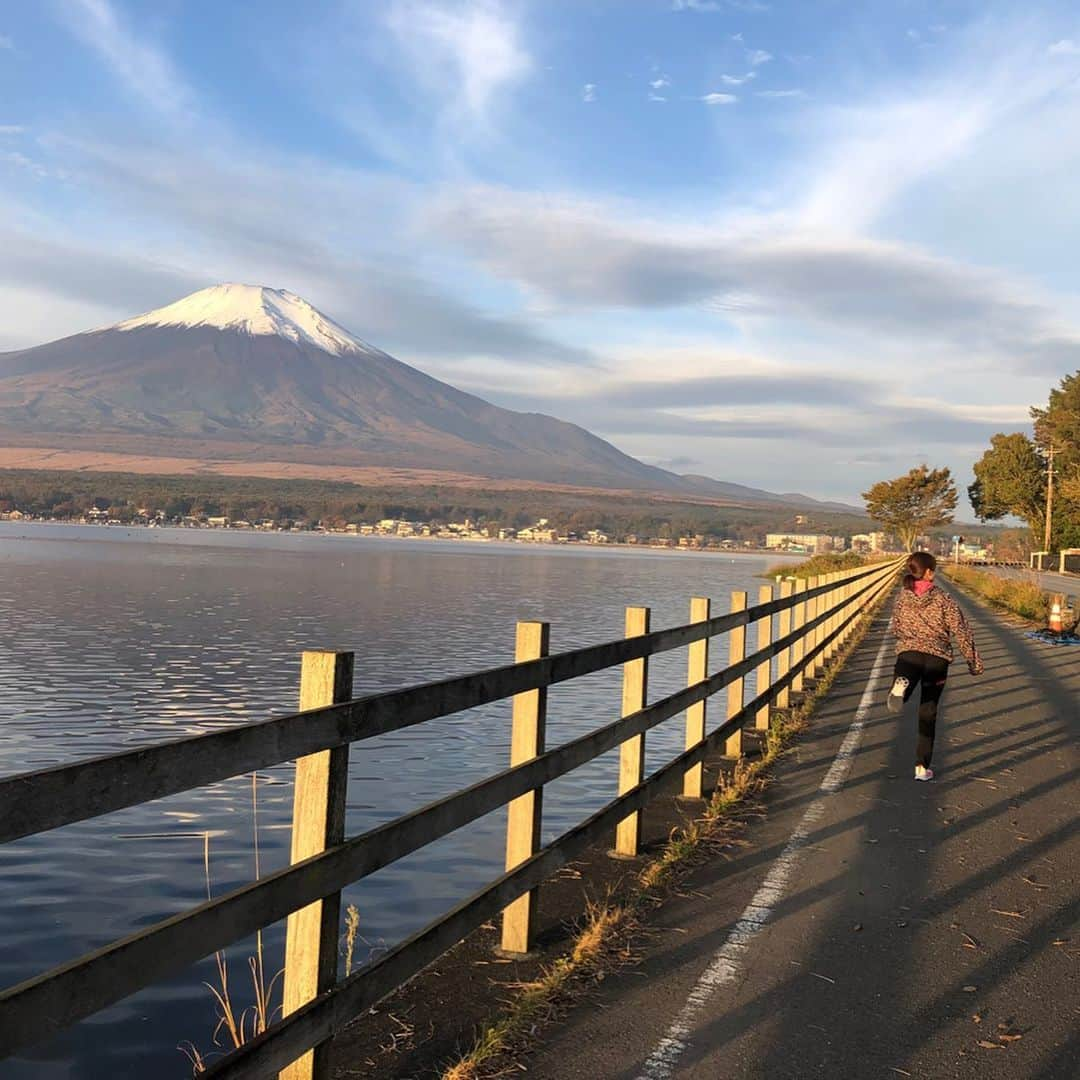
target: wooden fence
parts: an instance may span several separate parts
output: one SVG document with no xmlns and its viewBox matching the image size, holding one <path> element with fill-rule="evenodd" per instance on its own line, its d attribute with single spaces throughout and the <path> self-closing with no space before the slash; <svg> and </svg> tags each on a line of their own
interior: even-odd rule
<svg viewBox="0 0 1080 1080">
<path fill-rule="evenodd" d="M 550 656 L 547 623 L 519 623 L 514 664 L 376 695 L 353 698 L 351 653 L 304 653 L 299 713 L 0 780 L 0 844 L 294 759 L 297 759 L 291 865 L 0 993 L 0 1059 L 15 1053 L 287 916 L 284 1016 L 261 1035 L 207 1069 L 213 1080 L 263 1080 L 279 1072 L 289 1080 L 320 1080 L 326 1074 L 325 1045 L 332 1036 L 484 923 L 503 912 L 502 949 L 524 954 L 532 943 L 537 891 L 543 881 L 605 835 L 613 835 L 615 853 L 631 857 L 638 852 L 641 810 L 668 785 L 680 785 L 685 795 L 702 796 L 702 762 L 721 741 L 730 757 L 742 753 L 742 727 L 768 728 L 771 707 L 781 708 L 832 658 L 870 606 L 893 585 L 899 561 L 762 587 L 756 605 L 748 608 L 746 593 L 733 593 L 730 612 L 714 616 L 708 599 L 693 599 L 687 625 L 652 631 L 647 608 L 628 608 L 625 638 Z M 514 702 L 510 768 L 353 838 L 343 837 L 349 744 L 510 697 Z M 503 806 L 509 806 L 505 873 L 438 919 L 343 980 L 338 977 L 339 903 L 341 889 Z M 622 717 L 552 750 L 545 747 L 546 688 L 619 665 L 623 667 Z M 543 786 L 613 749 L 620 748 L 617 798 L 547 846 L 540 846 Z M 650 776 L 643 775 L 646 731 L 685 711 L 686 750 Z M 687 646 L 688 686 L 652 704 L 647 703 L 648 657 Z M 708 674 L 709 640 L 729 634 L 729 662 L 722 670 Z M 726 688 L 725 721 L 706 734 L 705 702 Z M 747 702 L 743 680 L 756 671 L 757 693 Z M 746 655 L 746 628 L 756 628 L 755 652 Z"/>
</svg>

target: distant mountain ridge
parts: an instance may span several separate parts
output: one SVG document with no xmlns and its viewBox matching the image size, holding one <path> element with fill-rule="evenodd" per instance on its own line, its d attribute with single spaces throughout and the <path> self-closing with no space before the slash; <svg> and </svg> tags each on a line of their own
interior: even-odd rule
<svg viewBox="0 0 1080 1080">
<path fill-rule="evenodd" d="M 65 435 L 97 449 L 130 451 L 144 441 L 184 457 L 203 456 L 209 443 L 219 456 L 284 458 L 291 447 L 307 461 L 445 470 L 540 482 L 689 494 L 733 501 L 851 511 L 855 508 L 794 495 L 779 495 L 705 477 L 683 476 L 645 464 L 583 428 L 546 415 L 509 411 L 433 378 L 360 339 L 293 293 L 259 286 L 225 284 L 204 289 L 167 306 L 110 326 L 28 349 L 0 354 L 0 438 L 46 440 L 63 449 Z"/>
</svg>

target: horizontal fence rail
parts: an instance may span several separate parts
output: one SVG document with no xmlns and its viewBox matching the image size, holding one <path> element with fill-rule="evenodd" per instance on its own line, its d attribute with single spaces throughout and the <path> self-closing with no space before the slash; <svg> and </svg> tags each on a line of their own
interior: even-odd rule
<svg viewBox="0 0 1080 1080">
<path fill-rule="evenodd" d="M 49 769 L 21 774 L 0 781 L 0 843 L 31 835 L 289 761 L 322 750 L 373 737 L 587 675 L 723 633 L 780 610 L 786 601 L 779 600 L 747 610 L 716 617 L 706 622 L 657 631 L 639 637 L 590 646 L 528 662 L 354 699 L 347 703 L 289 715 Z M 800 595 L 802 601 L 828 593 L 827 583 Z"/>
<path fill-rule="evenodd" d="M 653 655 L 757 623 L 759 648 L 725 667 L 652 704 L 645 704 L 644 675 L 633 712 L 552 750 L 541 750 L 528 760 L 248 884 L 0 993 L 0 1055 L 10 1055 L 309 905 L 339 896 L 341 889 L 568 773 L 704 702 L 723 689 L 739 688 L 725 721 L 689 745 L 686 751 L 549 845 L 528 855 L 487 887 L 353 975 L 289 1012 L 265 1033 L 207 1070 L 206 1076 L 261 1080 L 300 1059 L 467 935 L 531 891 L 604 834 L 627 822 L 665 787 L 682 784 L 716 747 L 728 742 L 747 725 L 767 726 L 770 707 L 782 702 L 833 655 L 863 615 L 893 585 L 898 561 L 786 584 L 779 598 L 685 625 L 312 710 L 0 781 L 0 841 L 38 833 L 287 760 L 303 758 L 479 705 L 538 691 L 580 676 L 624 664 L 624 672 Z M 755 699 L 745 703 L 741 680 L 756 670 L 759 681 Z M 771 679 L 771 660 L 779 656 L 777 679 Z M 780 634 L 772 634 L 772 616 L 779 614 Z"/>
</svg>

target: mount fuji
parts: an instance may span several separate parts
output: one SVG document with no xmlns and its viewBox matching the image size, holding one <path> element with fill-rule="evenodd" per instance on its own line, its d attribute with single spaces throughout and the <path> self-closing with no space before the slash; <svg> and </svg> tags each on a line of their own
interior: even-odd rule
<svg viewBox="0 0 1080 1080">
<path fill-rule="evenodd" d="M 581 427 L 547 416 L 503 409 L 422 373 L 360 339 L 292 292 L 257 286 L 225 283 L 198 291 L 166 307 L 99 329 L 28 349 L 0 354 L 0 443 L 170 455 L 440 470 L 528 481 L 683 493 L 735 501 L 822 505 L 802 496 L 780 496 L 700 477 L 685 477 L 642 463 Z"/>
</svg>

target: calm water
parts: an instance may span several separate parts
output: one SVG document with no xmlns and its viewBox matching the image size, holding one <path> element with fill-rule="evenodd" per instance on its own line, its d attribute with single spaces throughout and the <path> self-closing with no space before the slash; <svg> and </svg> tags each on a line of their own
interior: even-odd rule
<svg viewBox="0 0 1080 1080">
<path fill-rule="evenodd" d="M 294 711 L 303 648 L 342 648 L 356 651 L 356 692 L 379 690 L 470 671 L 512 659 L 515 619 L 551 621 L 553 650 L 620 637 L 625 605 L 651 605 L 656 628 L 685 622 L 691 595 L 710 595 L 724 612 L 731 589 L 757 590 L 766 558 L 293 535 L 23 525 L 0 523 L 0 776 Z M 211 888 L 215 894 L 253 879 L 256 806 L 262 871 L 287 862 L 292 769 L 287 765 L 208 787 L 0 847 L 0 985 L 10 985 L 184 909 L 206 897 L 204 858 L 208 836 Z M 98 1080 L 153 1075 L 161 1080 L 191 1075 L 177 1044 L 186 1040 L 212 1051 L 211 963 L 204 962 L 172 980 L 133 997 L 20 1060 L 0 1064 L 4 1080 Z M 501 704 L 355 745 L 351 759 L 347 830 L 353 835 L 506 766 L 510 706 Z M 429 921 L 501 871 L 504 821 L 499 812 L 348 889 L 344 900 L 360 910 L 360 961 Z M 618 715 L 620 674 L 613 670 L 550 691 L 547 740 L 554 746 Z M 614 795 L 618 762 L 610 754 L 547 789 L 544 838 L 553 838 Z M 685 651 L 655 659 L 650 670 L 650 699 L 684 684 Z M 650 772 L 682 748 L 681 717 L 648 736 Z M 233 995 L 248 1003 L 247 942 L 230 952 Z M 280 962 L 282 926 L 266 937 L 275 971 Z M 714 668 L 725 658 L 714 644 Z"/>
</svg>

